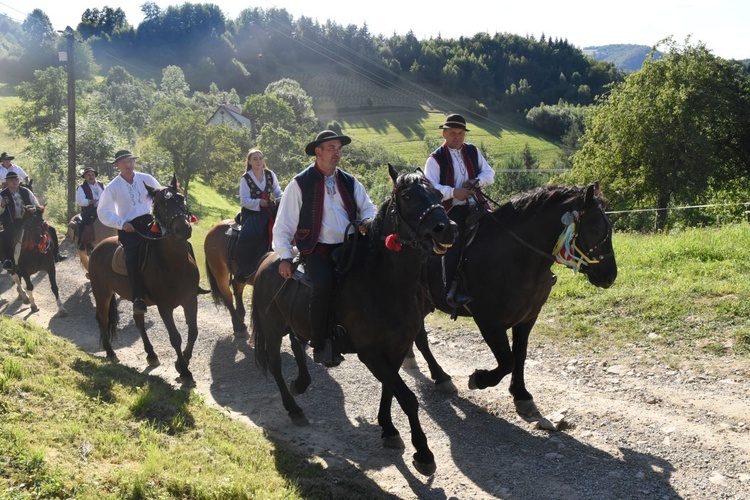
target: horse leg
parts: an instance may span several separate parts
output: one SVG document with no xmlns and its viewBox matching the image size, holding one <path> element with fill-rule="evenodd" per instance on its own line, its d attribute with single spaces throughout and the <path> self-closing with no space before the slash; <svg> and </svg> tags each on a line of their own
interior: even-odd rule
<svg viewBox="0 0 750 500">
<path fill-rule="evenodd" d="M 431 378 L 435 381 L 436 387 L 439 392 L 446 393 L 456 393 L 457 389 L 450 375 L 445 372 L 439 364 L 430 349 L 427 333 L 423 325 L 419 333 L 415 339 L 415 344 L 428 364 Z M 409 349 L 413 354 L 413 348 Z"/>
<path fill-rule="evenodd" d="M 148 366 L 155 367 L 160 365 L 160 361 L 158 356 L 155 352 L 146 332 L 145 325 L 145 315 L 133 315 L 134 323 L 138 331 L 143 343 L 145 352 L 147 353 L 147 362 Z"/>
<path fill-rule="evenodd" d="M 419 420 L 418 412 L 419 406 L 417 398 L 405 383 L 398 373 L 403 359 L 396 363 L 391 362 L 384 354 L 373 356 L 369 356 L 358 353 L 361 361 L 366 365 L 382 385 L 381 403 L 378 415 L 378 420 L 383 430 L 384 444 L 387 436 L 389 442 L 393 442 L 393 433 L 399 434 L 392 423 L 390 412 L 391 401 L 394 396 L 408 418 L 411 431 L 411 441 L 416 451 L 413 457 L 413 464 L 416 470 L 427 477 L 434 474 L 436 470 L 434 455 L 429 448 L 426 437 Z"/>
<path fill-rule="evenodd" d="M 112 341 L 116 333 L 118 319 L 117 304 L 114 294 L 110 290 L 106 296 L 100 296 L 95 293 L 96 313 L 96 317 L 100 332 L 100 341 L 108 359 L 114 363 L 119 363 L 119 359 L 116 355 L 112 347 Z"/>
<path fill-rule="evenodd" d="M 69 314 L 60 298 L 59 293 L 59 289 L 56 280 L 56 271 L 54 261 L 52 256 L 48 256 L 49 258 L 46 270 L 52 291 L 55 297 L 58 309 L 57 316 L 60 317 L 65 317 Z"/>
<path fill-rule="evenodd" d="M 185 319 L 188 329 L 188 339 L 183 353 L 186 363 L 189 363 L 192 357 L 194 346 L 198 336 L 197 315 L 198 310 L 197 295 L 192 297 L 191 297 L 187 304 L 183 304 L 183 310 Z"/>
<path fill-rule="evenodd" d="M 391 412 L 393 397 L 392 391 L 383 384 L 381 384 L 381 396 L 377 418 L 382 430 L 381 435 L 381 439 L 385 448 L 400 449 L 406 448 L 404 442 L 392 421 L 392 416 Z"/>
<path fill-rule="evenodd" d="M 10 274 L 13 281 L 15 283 L 18 296 L 24 304 L 29 304 L 29 299 L 28 295 L 26 291 L 23 287 L 21 283 L 21 279 L 19 273 L 15 271 L 9 271 L 9 275 Z"/>
<path fill-rule="evenodd" d="M 234 307 L 231 300 L 227 301 L 229 302 L 228 308 L 231 314 L 234 331 L 234 335 L 238 338 L 249 338 L 249 333 L 245 321 L 246 312 L 243 300 L 243 295 L 245 284 L 233 281 L 231 285 L 234 299 Z"/>
<path fill-rule="evenodd" d="M 483 389 L 496 386 L 502 379 L 506 375 L 513 371 L 515 364 L 514 358 L 506 332 L 506 328 L 494 325 L 490 323 L 485 324 L 475 316 L 475 320 L 485 341 L 490 348 L 498 364 L 497 368 L 490 370 L 486 370 L 478 369 L 470 376 L 468 384 L 470 389 Z"/>
<path fill-rule="evenodd" d="M 174 321 L 173 313 L 173 309 L 166 306 L 158 306 L 159 313 L 166 327 L 169 334 L 170 343 L 175 351 L 177 358 L 175 362 L 175 368 L 180 375 L 179 379 L 183 387 L 195 387 L 195 382 L 191 373 L 188 367 L 188 363 L 181 350 L 182 343 L 182 339 Z"/>
<path fill-rule="evenodd" d="M 35 299 L 33 294 L 34 286 L 31 280 L 31 276 L 24 272 L 21 276 L 26 286 L 26 292 L 28 299 L 28 303 L 30 304 L 30 308 L 32 312 L 38 312 L 39 308 L 36 304 Z"/>
<path fill-rule="evenodd" d="M 285 384 L 281 368 L 281 358 L 280 353 L 281 343 L 283 336 L 279 334 L 267 337 L 265 353 L 268 363 L 268 370 L 273 376 L 279 390 L 283 404 L 288 414 L 294 425 L 299 426 L 304 426 L 310 424 L 302 409 L 297 404 L 293 396 Z M 306 364 L 306 359 L 303 349 L 293 349 L 294 355 L 299 367 L 301 362 Z M 278 331 L 274 328 L 273 331 Z M 302 356 L 300 361 L 300 355 Z"/>
<path fill-rule="evenodd" d="M 306 391 L 312 381 L 307 366 L 307 359 L 304 352 L 304 346 L 292 332 L 289 335 L 291 347 L 298 367 L 298 375 L 296 379 L 290 382 L 289 387 L 290 393 L 294 396 L 300 395 Z"/>
<path fill-rule="evenodd" d="M 515 365 L 512 373 L 509 391 L 513 397 L 517 413 L 523 416 L 542 416 L 533 400 L 533 396 L 528 392 L 525 386 L 524 370 L 526 361 L 529 335 L 536 320 L 530 322 L 521 324 L 514 326 L 512 330 L 513 340 L 513 348 L 512 350 L 515 361 Z"/>
</svg>

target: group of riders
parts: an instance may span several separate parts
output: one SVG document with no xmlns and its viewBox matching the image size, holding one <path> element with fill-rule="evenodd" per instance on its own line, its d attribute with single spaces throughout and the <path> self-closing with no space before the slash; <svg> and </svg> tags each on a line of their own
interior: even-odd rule
<svg viewBox="0 0 750 500">
<path fill-rule="evenodd" d="M 261 151 L 254 149 L 247 153 L 245 170 L 239 182 L 241 210 L 235 219 L 240 227 L 232 258 L 235 264 L 232 280 L 243 283 L 251 282 L 260 259 L 271 249 L 280 257 L 279 274 L 286 279 L 293 278 L 295 267 L 302 263 L 311 292 L 309 313 L 314 361 L 335 367 L 344 359 L 331 342 L 331 324 L 330 311 L 337 275 L 333 255 L 355 229 L 366 235 L 371 220 L 377 212 L 364 187 L 354 176 L 338 168 L 344 146 L 352 142 L 350 137 L 330 130 L 323 130 L 304 149 L 314 160 L 282 190 L 277 177 L 267 166 Z M 119 240 L 123 247 L 133 300 L 133 314 L 146 313 L 146 291 L 139 273 L 141 243 L 146 239 L 153 219 L 145 185 L 158 189 L 162 187 L 152 175 L 135 171 L 135 157 L 129 150 L 119 150 L 112 161 L 120 173 L 107 185 L 97 180 L 98 171 L 88 166 L 81 173 L 82 181 L 77 190 L 77 204 L 81 209 L 74 232 L 81 251 L 91 242 L 91 226 L 97 218 L 106 226 L 117 229 Z M 465 117 L 451 113 L 440 127 L 444 143 L 428 156 L 424 169 L 425 177 L 442 193 L 442 201 L 451 220 L 457 223 L 460 233 L 454 245 L 443 257 L 443 281 L 446 303 L 455 310 L 471 302 L 462 282 L 461 259 L 466 221 L 474 213 L 489 209 L 480 189 L 493 183 L 494 171 L 477 147 L 464 141 L 467 130 Z M 3 267 L 12 270 L 16 263 L 16 231 L 25 206 L 40 206 L 32 191 L 20 183 L 30 181 L 21 168 L 11 163 L 14 157 L 2 152 L 0 174 L 3 185 L 1 206 Z M 54 245 L 55 261 L 66 258 L 58 251 L 56 230 L 48 226 Z"/>
</svg>

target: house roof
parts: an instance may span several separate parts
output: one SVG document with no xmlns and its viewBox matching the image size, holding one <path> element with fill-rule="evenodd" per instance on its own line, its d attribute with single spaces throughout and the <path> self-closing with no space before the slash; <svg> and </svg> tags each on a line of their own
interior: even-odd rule
<svg viewBox="0 0 750 500">
<path fill-rule="evenodd" d="M 219 107 L 209 119 L 207 123 L 218 122 L 233 121 L 245 127 L 252 128 L 252 121 L 241 114 L 240 108 L 230 104 L 224 104 L 219 106 Z"/>
</svg>

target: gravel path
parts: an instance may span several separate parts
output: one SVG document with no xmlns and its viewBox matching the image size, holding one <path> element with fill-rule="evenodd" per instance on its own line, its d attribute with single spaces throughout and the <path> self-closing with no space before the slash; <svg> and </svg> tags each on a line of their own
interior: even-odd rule
<svg viewBox="0 0 750 500">
<path fill-rule="evenodd" d="M 353 354 L 338 368 L 328 370 L 309 361 L 313 382 L 309 390 L 297 398 L 311 423 L 306 427 L 293 427 L 284 410 L 274 382 L 262 376 L 254 363 L 252 345 L 234 338 L 228 313 L 215 307 L 207 296 L 200 296 L 199 338 L 191 365 L 199 394 L 250 426 L 256 426 L 327 468 L 332 483 L 354 482 L 376 487 L 386 496 L 427 499 L 462 498 L 566 499 L 611 498 L 750 498 L 750 381 L 746 360 L 727 358 L 689 370 L 677 370 L 654 360 L 653 353 L 636 350 L 615 359 L 565 356 L 553 345 L 537 345 L 532 333 L 526 382 L 544 416 L 559 424 L 560 431 L 544 431 L 516 415 L 505 380 L 496 388 L 470 392 L 466 381 L 475 368 L 492 368 L 495 362 L 472 322 L 461 321 L 430 330 L 432 350 L 458 386 L 458 394 L 447 395 L 436 392 L 425 363 L 417 353 L 418 370 L 402 370 L 402 376 L 420 400 L 420 417 L 437 462 L 437 474 L 425 479 L 412 467 L 408 422 L 394 402 L 394 421 L 407 444 L 405 450 L 382 449 L 376 417 L 380 390 L 374 378 Z M 70 315 L 58 318 L 46 275 L 41 273 L 34 279 L 40 312 L 33 313 L 18 300 L 7 273 L 0 276 L 0 313 L 31 321 L 76 344 L 83 350 L 102 357 L 89 284 L 73 257 L 58 265 L 61 297 Z M 141 343 L 130 316 L 130 303 L 120 303 L 121 336 L 115 346 L 122 363 L 175 383 L 174 356 L 157 311 L 150 307 L 145 321 L 163 365 L 154 369 L 147 368 Z M 285 377 L 290 380 L 295 372 L 287 340 L 284 346 Z M 177 324 L 185 332 L 184 321 Z"/>
</svg>

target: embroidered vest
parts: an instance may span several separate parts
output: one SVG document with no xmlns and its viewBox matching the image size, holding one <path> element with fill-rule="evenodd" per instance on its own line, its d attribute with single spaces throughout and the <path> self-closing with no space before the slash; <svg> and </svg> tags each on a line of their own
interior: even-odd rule
<svg viewBox="0 0 750 500">
<path fill-rule="evenodd" d="M 251 174 L 250 170 L 243 175 L 250 191 L 251 198 L 256 199 L 264 199 L 263 193 L 267 193 L 265 199 L 269 199 L 273 191 L 273 178 L 271 172 L 268 170 L 264 170 L 265 182 L 265 189 L 261 190 L 254 181 L 250 178 Z"/>
<path fill-rule="evenodd" d="M 434 151 L 431 155 L 437 162 L 440 168 L 440 184 L 444 185 L 455 186 L 455 178 L 451 153 L 446 145 L 443 145 Z M 474 179 L 481 171 L 479 167 L 478 151 L 475 145 L 466 142 L 461 149 L 463 160 L 466 167 L 469 179 Z M 484 197 L 478 192 L 476 196 L 479 205 L 486 208 L 487 203 Z M 452 199 L 442 202 L 446 209 L 450 208 L 452 204 Z"/>
<path fill-rule="evenodd" d="M 4 223 L 11 223 L 16 217 L 16 207 L 13 201 L 13 196 L 9 189 L 7 188 L 0 192 L 0 198 L 4 198 L 6 201 L 6 205 L 4 213 L 2 215 L 2 219 Z M 24 205 L 30 205 L 34 204 L 32 200 L 33 194 L 30 190 L 22 186 L 19 186 L 19 193 Z"/>
<path fill-rule="evenodd" d="M 297 229 L 295 236 L 295 243 L 301 254 L 308 254 L 312 252 L 317 244 L 322 224 L 324 199 L 326 194 L 325 187 L 325 176 L 313 163 L 305 170 L 293 178 L 300 187 L 302 195 L 302 202 Z M 339 169 L 336 177 L 337 189 L 341 196 L 350 221 L 355 220 L 358 210 L 354 196 L 354 177 Z"/>
<path fill-rule="evenodd" d="M 88 182 L 84 182 L 79 186 L 83 189 L 86 199 L 90 201 L 93 200 L 93 192 L 89 183 Z M 99 187 L 102 192 L 104 188 L 104 184 L 100 181 L 96 181 L 96 183 Z"/>
</svg>

